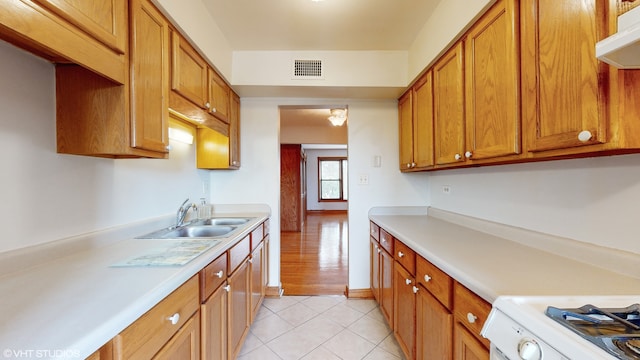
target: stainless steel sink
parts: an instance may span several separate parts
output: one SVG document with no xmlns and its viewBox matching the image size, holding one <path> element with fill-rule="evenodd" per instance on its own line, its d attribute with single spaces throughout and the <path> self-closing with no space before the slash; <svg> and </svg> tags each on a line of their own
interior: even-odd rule
<svg viewBox="0 0 640 360">
<path fill-rule="evenodd" d="M 216 217 L 208 219 L 196 221 L 193 225 L 242 225 L 248 222 L 254 218 L 241 218 L 231 217 L 227 218 L 223 217 Z"/>
<path fill-rule="evenodd" d="M 207 226 L 189 225 L 183 227 L 172 230 L 163 235 L 162 234 L 162 238 L 192 238 L 196 237 L 200 238 L 205 237 L 221 237 L 234 231 L 238 227 L 232 226 L 224 226 L 220 225 L 216 226 Z"/>
</svg>

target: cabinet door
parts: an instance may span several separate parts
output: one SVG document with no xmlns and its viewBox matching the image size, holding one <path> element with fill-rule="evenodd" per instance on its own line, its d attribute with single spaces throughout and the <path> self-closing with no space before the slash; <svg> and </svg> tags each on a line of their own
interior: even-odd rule
<svg viewBox="0 0 640 360">
<path fill-rule="evenodd" d="M 605 12 L 610 1 L 602 0 L 523 0 L 521 4 L 522 39 L 523 119 L 527 124 L 528 150 L 533 152 L 552 149 L 564 149 L 607 142 L 608 111 L 607 100 L 609 92 L 608 79 L 608 66 L 595 58 L 595 42 L 606 35 Z M 581 141 L 577 136 L 585 130 L 590 134 Z"/>
<path fill-rule="evenodd" d="M 206 62 L 197 52 L 177 31 L 172 31 L 171 82 L 171 89 L 201 108 L 207 108 L 208 102 L 207 80 L 208 78 L 208 66 Z"/>
<path fill-rule="evenodd" d="M 248 260 L 245 260 L 228 279 L 228 285 L 230 286 L 228 306 L 228 359 L 236 359 L 241 349 L 242 344 L 249 330 L 250 322 L 250 268 Z"/>
<path fill-rule="evenodd" d="M 438 359 L 447 360 L 451 360 L 453 355 L 453 315 L 432 295 L 424 288 L 424 287 L 420 286 L 416 298 L 416 360 L 423 360 Z"/>
<path fill-rule="evenodd" d="M 519 154 L 521 145 L 520 137 L 521 133 L 519 103 L 519 73 L 518 58 L 519 45 L 517 19 L 517 11 L 512 0 L 501 0 L 492 7 L 471 29 L 466 36 L 465 43 L 466 127 L 467 138 L 465 156 L 474 160 Z"/>
<path fill-rule="evenodd" d="M 153 358 L 154 360 L 182 359 L 187 360 L 200 360 L 200 316 L 199 312 L 196 312 L 171 339 Z"/>
<path fill-rule="evenodd" d="M 394 322 L 393 328 L 395 337 L 406 358 L 409 359 L 414 359 L 415 353 L 415 321 L 416 297 L 413 290 L 415 286 L 415 278 L 396 261 L 394 273 Z"/>
<path fill-rule="evenodd" d="M 259 310 L 265 295 L 266 284 L 265 283 L 264 271 L 265 253 L 264 242 L 261 241 L 252 253 L 250 262 L 251 264 L 251 322 L 255 318 Z"/>
<path fill-rule="evenodd" d="M 121 54 L 124 54 L 126 48 L 127 34 L 127 4 L 126 0 L 92 1 L 51 0 L 34 0 L 42 5 L 109 47 Z"/>
<path fill-rule="evenodd" d="M 489 350 L 485 347 L 460 323 L 456 323 L 454 327 L 454 360 L 489 360 Z"/>
<path fill-rule="evenodd" d="M 414 94 L 413 99 L 413 158 L 417 168 L 427 168 L 434 165 L 433 112 L 433 81 L 432 72 L 428 71 L 416 84 L 413 90 Z"/>
<path fill-rule="evenodd" d="M 210 113 L 219 119 L 227 123 L 229 122 L 229 106 L 230 90 L 229 88 L 222 78 L 211 69 L 209 69 L 209 99 L 211 107 L 210 109 Z"/>
<path fill-rule="evenodd" d="M 377 241 L 372 237 L 370 237 L 370 262 L 371 260 L 370 277 L 371 289 L 375 300 L 379 303 L 381 302 L 380 295 L 380 278 L 381 274 L 380 269 L 380 256 L 381 250 Z"/>
<path fill-rule="evenodd" d="M 413 113 L 412 96 L 413 92 L 410 88 L 399 100 L 398 104 L 399 122 L 399 134 L 400 136 L 399 141 L 400 145 L 399 154 L 400 158 L 399 159 L 400 170 L 409 170 L 416 166 L 413 159 Z"/>
<path fill-rule="evenodd" d="M 465 146 L 464 103 L 463 48 L 460 42 L 443 55 L 433 68 L 434 103 L 435 159 L 437 164 L 441 165 L 455 163 L 464 160 L 463 154 Z"/>
<path fill-rule="evenodd" d="M 391 255 L 385 250 L 381 248 L 380 256 L 380 308 L 388 324 L 392 325 L 394 324 L 393 319 L 393 283 L 394 275 L 393 271 L 394 261 L 393 256 Z"/>
<path fill-rule="evenodd" d="M 201 331 L 202 338 L 201 340 L 202 360 L 225 360 L 227 357 L 227 299 L 228 295 L 226 286 L 220 286 L 201 307 L 201 314 L 202 318 Z"/>
<path fill-rule="evenodd" d="M 239 169 L 241 165 L 240 146 L 241 139 L 240 132 L 240 98 L 235 92 L 231 92 L 230 100 L 229 119 L 229 167 L 232 169 Z"/>
<path fill-rule="evenodd" d="M 168 112 L 168 77 L 169 73 L 168 52 L 169 43 L 168 34 L 169 30 L 167 21 L 157 9 L 148 0 L 131 0 L 131 13 L 132 17 L 131 30 L 131 115 L 132 147 L 160 152 L 167 152 Z"/>
</svg>

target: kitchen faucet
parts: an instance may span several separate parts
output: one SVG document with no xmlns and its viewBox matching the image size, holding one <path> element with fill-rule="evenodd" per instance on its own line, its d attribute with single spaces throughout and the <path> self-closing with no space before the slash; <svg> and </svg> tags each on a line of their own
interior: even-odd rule
<svg viewBox="0 0 640 360">
<path fill-rule="evenodd" d="M 184 224 L 184 220 L 189 210 L 192 206 L 193 206 L 195 210 L 196 206 L 197 205 L 193 204 L 185 206 L 189 200 L 189 198 L 187 198 L 180 206 L 178 210 L 177 209 L 176 219 L 176 223 L 175 228 L 182 226 Z"/>
</svg>

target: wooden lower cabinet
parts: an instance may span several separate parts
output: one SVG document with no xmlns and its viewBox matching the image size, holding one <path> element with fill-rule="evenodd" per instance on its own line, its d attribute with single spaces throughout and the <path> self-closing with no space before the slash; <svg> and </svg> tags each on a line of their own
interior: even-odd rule
<svg viewBox="0 0 640 360">
<path fill-rule="evenodd" d="M 222 284 L 201 306 L 201 358 L 204 360 L 223 360 L 227 358 L 227 336 L 228 322 L 227 317 L 228 287 Z"/>
<path fill-rule="evenodd" d="M 394 273 L 394 324 L 393 322 L 394 335 L 406 358 L 411 359 L 415 359 L 415 349 L 416 297 L 413 289 L 416 288 L 414 276 L 407 271 L 407 270 L 396 261 Z"/>
<path fill-rule="evenodd" d="M 381 250 L 378 241 L 374 238 L 370 236 L 370 259 L 371 263 L 370 276 L 371 289 L 375 300 L 380 302 L 380 256 Z"/>
<path fill-rule="evenodd" d="M 454 360 L 489 360 L 489 350 L 459 322 L 456 322 L 453 335 L 454 341 Z"/>
<path fill-rule="evenodd" d="M 195 360 L 200 360 L 200 315 L 197 311 L 180 329 L 171 339 L 153 358 L 155 360 L 174 359 Z"/>
<path fill-rule="evenodd" d="M 227 280 L 230 288 L 229 292 L 228 313 L 228 353 L 229 359 L 235 359 L 240 351 L 244 340 L 249 330 L 251 317 L 250 314 L 250 293 L 251 295 L 250 280 L 251 271 L 249 262 L 247 258 Z"/>
<path fill-rule="evenodd" d="M 256 318 L 256 316 L 265 297 L 266 285 L 267 280 L 265 275 L 266 271 L 266 261 L 264 241 L 260 241 L 260 242 L 253 251 L 251 257 L 251 321 Z"/>
<path fill-rule="evenodd" d="M 381 249 L 379 266 L 380 264 L 380 308 L 385 318 L 391 326 L 393 323 L 393 307 L 394 303 L 393 298 L 393 284 L 394 276 L 393 271 L 394 261 L 393 256 L 389 254 L 385 249 Z"/>
<path fill-rule="evenodd" d="M 451 360 L 453 356 L 453 341 L 452 337 L 453 329 L 453 316 L 449 310 L 445 307 L 430 293 L 423 286 L 418 286 L 418 291 L 416 297 L 416 359 L 421 360 L 439 359 L 444 360 Z"/>
</svg>

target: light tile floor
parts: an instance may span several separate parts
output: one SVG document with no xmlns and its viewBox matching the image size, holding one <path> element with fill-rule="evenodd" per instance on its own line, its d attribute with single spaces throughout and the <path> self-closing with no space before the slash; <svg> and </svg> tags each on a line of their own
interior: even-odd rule
<svg viewBox="0 0 640 360">
<path fill-rule="evenodd" d="M 358 359 L 373 360 L 399 360 L 404 359 L 391 330 L 387 325 L 375 301 L 365 300 L 347 299 L 343 296 L 284 296 L 280 298 L 266 298 L 251 328 L 238 358 L 240 360 L 287 360 L 291 359 L 320 360 L 354 360 Z"/>
</svg>

